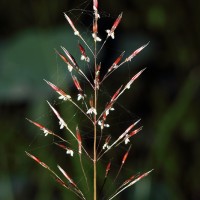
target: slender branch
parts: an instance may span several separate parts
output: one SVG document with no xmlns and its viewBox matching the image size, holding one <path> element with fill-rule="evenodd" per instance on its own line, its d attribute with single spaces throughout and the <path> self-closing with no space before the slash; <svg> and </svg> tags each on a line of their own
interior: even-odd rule
<svg viewBox="0 0 200 200">
<path fill-rule="evenodd" d="M 93 160 L 94 164 L 94 178 L 93 182 L 94 186 L 94 200 L 96 200 L 97 196 L 97 190 L 96 186 L 97 182 L 96 178 L 97 178 L 96 164 L 97 160 L 97 148 L 96 150 L 97 143 L 96 145 L 97 141 L 97 129 L 96 116 L 94 113 L 94 144 L 93 148 L 94 154 Z M 94 107 L 96 111 L 97 109 L 97 89 L 96 85 L 97 87 L 96 80 L 97 82 L 96 75 L 97 67 L 96 52 L 96 40 L 95 43 L 95 81 L 94 96 Z"/>
</svg>

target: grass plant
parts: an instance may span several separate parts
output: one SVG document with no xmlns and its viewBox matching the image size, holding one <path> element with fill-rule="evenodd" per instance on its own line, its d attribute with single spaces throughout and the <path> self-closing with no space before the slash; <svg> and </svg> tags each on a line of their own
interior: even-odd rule
<svg viewBox="0 0 200 200">
<path fill-rule="evenodd" d="M 58 147 L 65 150 L 67 155 L 73 157 L 78 156 L 81 170 L 85 181 L 79 182 L 86 185 L 84 191 L 78 182 L 75 180 L 71 174 L 69 175 L 66 169 L 57 163 L 57 170 L 52 169 L 51 167 L 29 152 L 26 152 L 27 155 L 47 170 L 48 170 L 57 182 L 66 189 L 72 192 L 80 199 L 94 199 L 92 200 L 103 199 L 112 200 L 125 190 L 149 174 L 153 170 L 140 174 L 134 174 L 130 177 L 126 177 L 121 183 L 117 181 L 122 172 L 130 151 L 131 151 L 131 140 L 136 134 L 142 130 L 142 126 L 138 126 L 140 119 L 133 122 L 121 133 L 114 133 L 118 135 L 116 138 L 111 135 L 105 134 L 105 129 L 110 128 L 109 120 L 110 114 L 118 111 L 115 108 L 115 104 L 132 85 L 145 69 L 142 69 L 123 85 L 119 85 L 118 89 L 111 94 L 109 100 L 102 109 L 100 105 L 102 103 L 99 95 L 102 91 L 102 84 L 119 68 L 128 63 L 144 49 L 149 43 L 142 46 L 135 50 L 125 58 L 125 52 L 121 53 L 103 75 L 101 72 L 102 67 L 99 57 L 109 39 L 115 39 L 115 33 L 122 19 L 122 13 L 115 19 L 110 29 L 106 31 L 106 36 L 103 42 L 98 33 L 98 26 L 100 19 L 100 14 L 98 10 L 98 0 L 93 0 L 93 12 L 92 33 L 93 45 L 88 44 L 74 23 L 68 15 L 64 13 L 66 19 L 74 34 L 78 39 L 78 46 L 80 53 L 81 65 L 77 60 L 65 47 L 61 46 L 61 51 L 56 50 L 56 52 L 66 65 L 77 93 L 77 97 L 72 97 L 66 90 L 61 88 L 50 81 L 44 80 L 59 96 L 59 101 L 64 101 L 70 103 L 78 110 L 80 115 L 83 115 L 88 122 L 92 130 L 92 152 L 88 147 L 79 128 L 81 121 L 74 129 L 68 125 L 67 120 L 63 118 L 56 108 L 49 102 L 47 102 L 50 108 L 57 118 L 59 123 L 60 129 L 65 129 L 72 139 L 76 141 L 75 146 L 63 136 L 54 132 L 38 122 L 28 119 L 28 121 L 43 131 L 45 136 L 51 135 L 58 140 L 54 144 Z M 102 179 L 98 180 L 99 175 L 98 166 L 101 161 L 109 152 L 114 151 L 122 145 L 127 149 L 121 159 L 121 164 L 113 178 L 113 184 L 118 185 L 116 189 L 109 194 L 103 194 L 107 183 L 107 179 L 112 171 L 112 159 L 109 160 L 105 166 L 105 173 Z M 92 168 L 89 173 L 86 168 L 83 158 L 88 160 Z M 91 74 L 86 73 L 81 66 L 83 62 L 90 69 Z M 88 90 L 84 89 L 80 80 L 83 80 L 85 85 L 91 89 Z M 88 95 L 85 91 L 91 91 Z M 93 181 L 88 181 L 92 178 Z"/>
</svg>

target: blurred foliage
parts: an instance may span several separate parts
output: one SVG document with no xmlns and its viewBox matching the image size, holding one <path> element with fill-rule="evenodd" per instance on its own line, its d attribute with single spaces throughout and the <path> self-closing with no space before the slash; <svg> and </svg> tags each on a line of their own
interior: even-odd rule
<svg viewBox="0 0 200 200">
<path fill-rule="evenodd" d="M 130 121 L 141 116 L 145 131 L 135 137 L 133 145 L 133 153 L 125 169 L 125 176 L 130 176 L 132 172 L 132 165 L 134 171 L 146 171 L 152 168 L 156 169 L 152 174 L 122 194 L 124 200 L 133 199 L 152 199 L 156 200 L 160 199 L 195 200 L 200 199 L 199 185 L 200 151 L 199 121 L 200 117 L 199 95 L 200 91 L 200 65 L 199 58 L 200 36 L 200 1 L 174 1 L 170 0 L 154 1 L 141 0 L 139 1 L 128 0 L 124 1 L 99 1 L 100 6 L 102 23 L 100 33 L 104 35 L 104 29 L 108 28 L 106 23 L 111 24 L 118 14 L 123 10 L 123 19 L 118 31 L 116 31 L 116 40 L 108 42 L 103 58 L 106 62 L 101 66 L 109 66 L 119 53 L 125 49 L 127 54 L 150 40 L 150 45 L 134 60 L 115 73 L 116 77 L 105 82 L 105 93 L 112 94 L 124 80 L 128 80 L 131 75 L 143 67 L 147 67 L 146 71 L 135 84 L 133 90 L 125 95 L 124 99 L 120 99 L 120 103 L 130 119 L 127 119 L 121 114 L 112 118 L 115 124 L 115 119 L 123 118 L 123 122 L 115 125 L 116 130 L 123 130 Z M 50 113 L 45 101 L 57 98 L 43 81 L 44 78 L 70 88 L 71 80 L 67 77 L 66 67 L 55 53 L 54 48 L 59 49 L 60 44 L 67 47 L 72 54 L 78 57 L 77 41 L 63 16 L 63 12 L 67 12 L 81 28 L 85 37 L 90 41 L 91 16 L 90 10 L 92 1 L 44 1 L 24 1 L 16 0 L 10 1 L 1 0 L 0 5 L 0 21 L 1 25 L 0 42 L 0 150 L 1 156 L 0 173 L 0 199 L 12 200 L 41 199 L 74 199 L 74 196 L 64 190 L 56 184 L 48 173 L 24 155 L 24 151 L 28 149 L 35 152 L 40 158 L 56 169 L 55 157 L 74 174 L 77 181 L 81 174 L 77 166 L 78 160 L 61 160 L 64 153 L 52 145 L 52 138 L 43 137 L 40 132 L 25 121 L 26 117 L 43 122 L 52 129 L 56 129 L 55 119 Z M 76 117 L 71 117 L 71 113 L 76 114 L 76 110 L 71 106 L 63 104 L 57 106 L 69 121 L 70 125 L 76 127 Z M 122 155 L 124 149 L 116 154 Z M 121 177 L 122 181 L 127 177 Z M 118 167 L 117 161 L 114 166 Z"/>
</svg>

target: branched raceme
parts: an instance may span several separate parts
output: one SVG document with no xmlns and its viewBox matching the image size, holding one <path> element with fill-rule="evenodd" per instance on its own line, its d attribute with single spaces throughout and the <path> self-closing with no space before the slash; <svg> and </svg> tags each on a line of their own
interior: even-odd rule
<svg viewBox="0 0 200 200">
<path fill-rule="evenodd" d="M 44 80 L 59 96 L 58 99 L 62 101 L 66 101 L 72 104 L 88 119 L 94 129 L 93 140 L 94 151 L 92 155 L 87 150 L 84 146 L 84 142 L 81 136 L 81 133 L 77 125 L 75 130 L 71 129 L 63 118 L 55 108 L 47 101 L 50 108 L 58 119 L 59 123 L 60 129 L 66 129 L 67 133 L 71 134 L 71 137 L 77 141 L 77 146 L 72 147 L 71 143 L 59 135 L 50 130 L 43 125 L 29 119 L 27 120 L 44 132 L 44 136 L 52 135 L 63 143 L 54 143 L 59 147 L 65 150 L 68 155 L 73 157 L 77 152 L 80 159 L 80 166 L 84 176 L 87 186 L 91 188 L 88 184 L 88 175 L 86 174 L 82 160 L 82 155 L 86 156 L 94 167 L 93 184 L 93 188 L 94 200 L 96 200 L 103 190 L 105 184 L 110 172 L 112 169 L 111 161 L 110 160 L 105 168 L 105 173 L 103 183 L 97 183 L 97 176 L 98 172 L 96 166 L 107 153 L 122 145 L 128 145 L 127 150 L 122 158 L 120 167 L 112 183 L 115 183 L 128 157 L 132 145 L 130 145 L 132 137 L 142 130 L 142 126 L 136 128 L 140 120 L 132 123 L 123 133 L 119 133 L 117 139 L 112 140 L 112 134 L 102 138 L 104 132 L 104 128 L 108 128 L 111 126 L 107 122 L 110 112 L 116 112 L 114 108 L 116 101 L 122 96 L 126 90 L 130 89 L 133 83 L 142 73 L 146 69 L 142 69 L 125 84 L 118 87 L 120 88 L 113 92 L 110 100 L 105 106 L 103 110 L 98 109 L 98 102 L 102 101 L 98 97 L 103 82 L 116 70 L 126 63 L 129 62 L 145 48 L 149 43 L 149 42 L 131 53 L 131 54 L 124 59 L 125 52 L 123 52 L 115 59 L 113 63 L 108 69 L 104 76 L 101 76 L 101 63 L 97 64 L 98 56 L 109 38 L 115 39 L 115 32 L 122 19 L 122 12 L 117 18 L 110 29 L 106 31 L 107 35 L 105 40 L 101 44 L 100 48 L 97 48 L 97 43 L 101 43 L 102 39 L 98 36 L 98 23 L 100 16 L 98 9 L 98 0 L 93 0 L 93 14 L 94 12 L 92 37 L 94 41 L 94 47 L 91 47 L 84 39 L 69 16 L 64 13 L 66 19 L 74 32 L 74 35 L 78 37 L 79 40 L 78 47 L 80 51 L 80 60 L 86 63 L 93 71 L 93 82 L 91 79 L 82 69 L 74 57 L 68 51 L 65 47 L 61 46 L 62 53 L 56 49 L 56 52 L 59 56 L 66 64 L 77 92 L 77 97 L 73 98 L 70 94 L 50 81 Z M 84 193 L 79 186 L 68 174 L 61 166 L 57 165 L 59 171 L 65 178 L 65 180 L 58 175 L 58 173 L 53 170 L 38 158 L 30 153 L 26 152 L 26 154 L 50 172 L 57 182 L 67 189 L 71 191 L 78 197 L 81 199 L 87 199 Z M 151 170 L 142 174 L 139 173 L 125 179 L 114 192 L 107 197 L 108 200 L 111 200 L 123 191 L 137 182 L 149 174 L 153 170 Z M 78 77 L 80 77 L 86 81 L 93 92 L 92 96 L 85 94 Z M 89 58 L 87 51 L 89 51 L 93 58 Z M 92 59 L 94 62 L 94 67 L 90 65 Z M 100 191 L 97 191 L 97 184 L 99 185 Z"/>
</svg>

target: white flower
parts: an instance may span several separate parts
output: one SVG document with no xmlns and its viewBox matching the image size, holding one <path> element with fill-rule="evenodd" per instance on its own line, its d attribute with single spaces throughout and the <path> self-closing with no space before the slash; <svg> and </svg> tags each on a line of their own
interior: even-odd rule
<svg viewBox="0 0 200 200">
<path fill-rule="evenodd" d="M 75 31 L 74 34 L 75 35 L 79 35 L 79 31 Z"/>
<path fill-rule="evenodd" d="M 44 133 L 46 137 L 49 133 L 47 129 L 43 128 L 42 130 Z"/>
<path fill-rule="evenodd" d="M 60 99 L 64 99 L 62 100 L 67 101 L 67 100 L 72 98 L 71 97 L 70 95 L 64 95 L 66 96 L 62 95 L 58 98 Z"/>
<path fill-rule="evenodd" d="M 125 141 L 124 139 L 126 145 L 127 144 L 130 142 L 128 133 L 125 137 Z"/>
<path fill-rule="evenodd" d="M 93 33 L 92 36 L 93 37 L 95 42 L 100 42 L 101 40 L 102 39 L 98 37 L 96 33 Z"/>
<path fill-rule="evenodd" d="M 127 84 L 125 88 L 128 89 L 130 89 L 131 83 Z"/>
<path fill-rule="evenodd" d="M 81 55 L 81 60 L 83 60 L 87 62 L 90 62 L 90 58 L 87 56 Z"/>
<path fill-rule="evenodd" d="M 114 32 L 111 32 L 111 30 L 106 30 L 106 31 L 108 34 L 107 38 L 108 37 L 112 36 L 111 37 L 113 40 L 114 38 Z"/>
<path fill-rule="evenodd" d="M 70 64 L 68 64 L 68 68 L 69 72 L 72 72 L 73 68 Z"/>
<path fill-rule="evenodd" d="M 96 116 L 97 114 L 97 112 L 95 108 L 93 107 L 91 107 L 87 112 L 87 114 L 92 114 L 93 112 Z"/>
<path fill-rule="evenodd" d="M 110 109 L 106 110 L 106 117 L 109 113 L 109 111 L 111 111 L 116 110 L 112 107 Z"/>
<path fill-rule="evenodd" d="M 73 157 L 74 152 L 72 151 L 74 150 L 68 149 L 67 148 L 66 154 L 69 154 Z"/>
<path fill-rule="evenodd" d="M 104 128 L 102 127 L 107 127 L 107 128 L 111 126 L 108 124 L 106 124 L 102 123 L 102 120 L 99 120 L 98 123 L 99 127 L 100 125 L 102 130 Z"/>
<path fill-rule="evenodd" d="M 103 150 L 107 148 L 108 149 L 110 149 L 110 145 L 109 147 L 108 143 L 105 143 L 102 148 L 103 148 Z"/>
<path fill-rule="evenodd" d="M 82 99 L 84 100 L 84 95 L 80 94 L 79 93 L 77 99 L 78 101 Z"/>
<path fill-rule="evenodd" d="M 95 18 L 100 18 L 100 14 L 99 16 L 98 11 L 96 7 L 94 5 L 93 7 Z"/>
<path fill-rule="evenodd" d="M 59 121 L 60 129 L 63 129 L 65 126 L 65 122 L 62 120 Z"/>
</svg>

